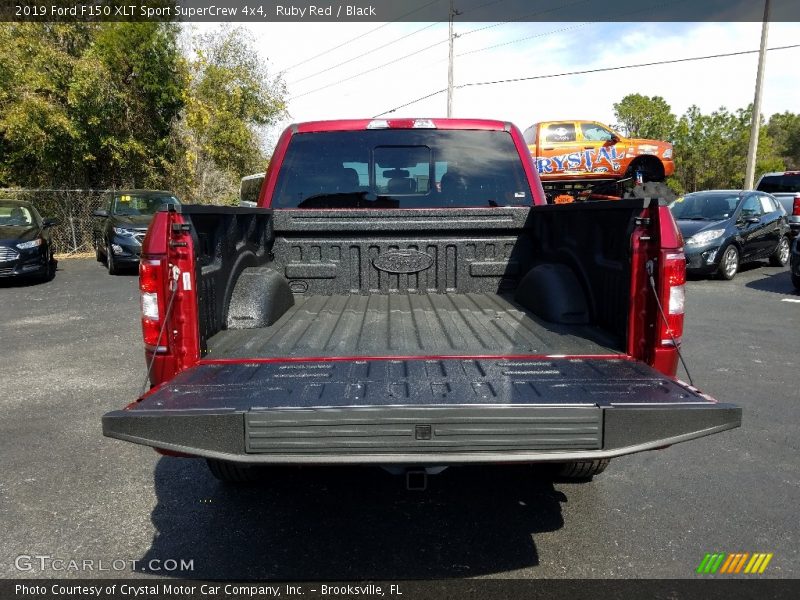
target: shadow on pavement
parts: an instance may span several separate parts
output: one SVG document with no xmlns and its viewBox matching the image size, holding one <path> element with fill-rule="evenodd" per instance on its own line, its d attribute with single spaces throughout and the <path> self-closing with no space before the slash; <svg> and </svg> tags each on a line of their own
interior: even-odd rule
<svg viewBox="0 0 800 600">
<path fill-rule="evenodd" d="M 784 270 L 777 273 L 765 276 L 761 278 L 747 283 L 746 287 L 757 290 L 781 294 L 784 295 L 798 294 L 793 285 L 791 279 L 791 275 L 789 270 Z"/>
<path fill-rule="evenodd" d="M 474 467 L 451 468 L 430 478 L 427 492 L 405 491 L 404 478 L 391 475 L 376 467 L 284 468 L 271 472 L 264 482 L 248 487 L 231 487 L 215 481 L 201 460 L 160 458 L 153 474 L 158 502 L 151 515 L 156 531 L 151 547 L 139 563 L 146 566 L 151 559 L 194 559 L 194 571 L 170 573 L 175 576 L 202 579 L 401 579 L 436 578 L 496 573 L 538 565 L 538 555 L 532 534 L 557 530 L 563 526 L 561 504 L 567 498 L 530 466 Z M 171 575 L 162 571 L 153 574 Z"/>
</svg>

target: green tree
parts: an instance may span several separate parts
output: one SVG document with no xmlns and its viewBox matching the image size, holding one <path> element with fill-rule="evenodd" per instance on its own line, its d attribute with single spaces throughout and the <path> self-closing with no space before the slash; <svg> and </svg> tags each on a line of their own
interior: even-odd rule
<svg viewBox="0 0 800 600">
<path fill-rule="evenodd" d="M 679 119 L 673 134 L 674 158 L 676 165 L 675 177 L 683 190 L 688 191 L 721 188 L 741 188 L 744 184 L 745 169 L 749 143 L 752 106 L 740 109 L 733 113 L 722 107 L 705 116 L 694 104 Z M 782 168 L 783 160 L 776 154 L 774 141 L 770 136 L 762 118 L 759 134 L 759 143 L 756 164 L 756 174 Z"/>
<path fill-rule="evenodd" d="M 4 182 L 24 186 L 48 185 L 58 187 L 144 186 L 157 185 L 162 181 L 166 165 L 173 160 L 167 141 L 172 124 L 181 109 L 185 84 L 184 62 L 177 46 L 178 26 L 166 23 L 40 24 L 0 24 L 0 150 L 0 177 Z"/>
<path fill-rule="evenodd" d="M 1 23 L 0 28 L 0 185 L 48 185 L 61 180 L 71 181 L 76 166 L 70 150 L 78 133 L 69 114 L 68 93 L 76 63 L 90 45 L 96 27 L 88 24 L 63 24 Z"/>
<path fill-rule="evenodd" d="M 260 132 L 285 114 L 285 87 L 280 79 L 271 78 L 263 61 L 256 51 L 253 38 L 246 29 L 223 26 L 217 30 L 194 39 L 194 55 L 189 61 L 189 83 L 182 122 L 175 132 L 177 146 L 183 148 L 183 162 L 176 166 L 175 176 L 186 186 L 186 194 L 197 201 L 234 201 L 238 193 L 238 183 L 242 176 L 264 169 L 267 161 Z"/>
<path fill-rule="evenodd" d="M 775 152 L 784 161 L 784 168 L 791 169 L 800 169 L 800 115 L 786 111 L 787 112 L 774 114 L 769 120 L 766 127 L 768 133 L 774 144 Z"/>
<path fill-rule="evenodd" d="M 676 123 L 676 117 L 672 112 L 669 104 L 660 96 L 654 96 L 650 97 L 639 94 L 629 94 L 613 105 L 616 120 L 627 136 L 663 140 L 670 139 Z"/>
<path fill-rule="evenodd" d="M 95 185 L 142 187 L 157 187 L 162 183 L 165 169 L 175 158 L 168 140 L 171 128 L 183 105 L 183 91 L 186 85 L 185 64 L 177 45 L 178 28 L 173 24 L 151 23 L 109 23 L 100 29 L 90 50 L 83 55 L 76 68 L 69 94 L 72 117 L 80 132 L 74 148 L 81 158 L 85 170 L 84 177 Z"/>
</svg>

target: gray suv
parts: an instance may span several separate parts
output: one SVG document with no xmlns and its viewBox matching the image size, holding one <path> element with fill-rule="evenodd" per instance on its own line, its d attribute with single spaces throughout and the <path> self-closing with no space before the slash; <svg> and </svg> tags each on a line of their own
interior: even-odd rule
<svg viewBox="0 0 800 600">
<path fill-rule="evenodd" d="M 763 174 L 756 185 L 756 189 L 770 194 L 780 202 L 787 214 L 787 218 L 792 237 L 797 237 L 800 232 L 800 171 L 787 171 L 785 172 L 775 172 Z"/>
</svg>

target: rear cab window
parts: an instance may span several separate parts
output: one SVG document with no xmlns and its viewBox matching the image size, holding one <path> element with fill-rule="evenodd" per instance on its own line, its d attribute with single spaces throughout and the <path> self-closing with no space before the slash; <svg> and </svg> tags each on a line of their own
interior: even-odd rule
<svg viewBox="0 0 800 600">
<path fill-rule="evenodd" d="M 530 187 L 511 135 L 505 131 L 420 129 L 373 130 L 302 133 L 293 135 L 280 169 L 271 206 L 278 208 L 414 208 L 528 206 L 533 204 Z"/>
<path fill-rule="evenodd" d="M 762 177 L 757 186 L 757 190 L 771 194 L 776 193 L 796 193 L 800 192 L 800 173 L 789 173 L 791 174 L 766 175 Z"/>
</svg>

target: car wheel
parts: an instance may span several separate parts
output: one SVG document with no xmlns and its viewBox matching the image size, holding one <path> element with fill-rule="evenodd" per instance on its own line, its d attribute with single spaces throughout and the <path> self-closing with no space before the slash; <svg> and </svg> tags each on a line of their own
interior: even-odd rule
<svg viewBox="0 0 800 600">
<path fill-rule="evenodd" d="M 798 275 L 792 274 L 791 279 L 794 287 L 799 293 L 800 291 L 800 275 Z"/>
<path fill-rule="evenodd" d="M 102 252 L 101 253 L 99 242 L 95 242 L 95 248 L 96 258 L 97 262 L 103 263 L 104 262 L 104 258 Z"/>
<path fill-rule="evenodd" d="M 44 277 L 44 281 L 48 282 L 53 280 L 55 278 L 57 267 L 57 261 L 51 256 L 48 262 L 47 270 Z"/>
<path fill-rule="evenodd" d="M 207 464 L 210 471 L 215 478 L 226 483 L 238 484 L 254 482 L 260 480 L 260 468 L 226 461 L 211 459 L 207 459 Z"/>
<path fill-rule="evenodd" d="M 780 241 L 776 249 L 769 259 L 770 265 L 778 267 L 783 267 L 788 264 L 790 255 L 790 243 L 788 237 L 783 236 Z"/>
<path fill-rule="evenodd" d="M 110 247 L 106 247 L 106 264 L 108 271 L 109 275 L 117 275 L 121 272 L 113 257 Z"/>
<path fill-rule="evenodd" d="M 599 459 L 597 460 L 578 461 L 559 464 L 555 471 L 555 476 L 559 479 L 578 481 L 588 481 L 605 470 L 609 464 L 609 459 Z"/>
<path fill-rule="evenodd" d="M 739 252 L 735 245 L 730 245 L 724 251 L 719 265 L 718 272 L 719 277 L 725 280 L 732 280 L 737 275 L 739 264 Z"/>
</svg>

